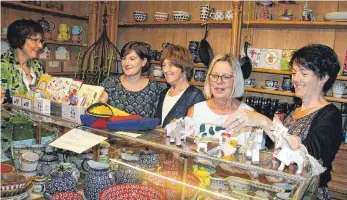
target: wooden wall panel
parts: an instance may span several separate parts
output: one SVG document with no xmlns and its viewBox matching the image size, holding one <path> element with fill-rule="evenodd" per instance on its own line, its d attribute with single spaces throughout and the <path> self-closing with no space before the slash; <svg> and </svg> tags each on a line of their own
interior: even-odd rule
<svg viewBox="0 0 347 200">
<path fill-rule="evenodd" d="M 127 42 L 132 40 L 143 41 L 151 45 L 153 49 L 160 50 L 162 49 L 162 44 L 167 42 L 188 47 L 190 41 L 199 41 L 203 39 L 204 35 L 204 26 L 183 26 L 168 25 L 164 26 L 154 26 L 132 27 L 119 27 L 117 46 L 120 49 Z M 200 5 L 209 3 L 207 1 L 158 1 L 154 2 L 148 1 L 138 2 L 130 1 L 126 2 L 120 1 L 120 11 L 119 22 L 133 22 L 133 11 L 140 10 L 148 13 L 148 22 L 153 22 L 154 12 L 169 12 L 169 21 L 173 21 L 172 14 L 173 10 L 178 10 L 185 11 L 190 13 L 193 21 L 200 20 Z M 212 47 L 215 54 L 230 52 L 231 36 L 231 27 L 220 27 L 212 25 L 209 32 L 207 39 Z M 227 1 L 224 2 L 220 1 L 213 1 L 209 4 L 214 8 L 226 11 L 226 9 L 232 9 L 231 2 Z"/>
</svg>

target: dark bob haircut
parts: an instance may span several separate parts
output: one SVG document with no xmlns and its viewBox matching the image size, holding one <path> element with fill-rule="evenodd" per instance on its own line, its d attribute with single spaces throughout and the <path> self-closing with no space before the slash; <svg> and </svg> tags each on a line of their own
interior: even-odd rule
<svg viewBox="0 0 347 200">
<path fill-rule="evenodd" d="M 192 78 L 193 70 L 193 58 L 191 54 L 188 50 L 187 48 L 177 45 L 175 45 L 165 48 L 161 56 L 161 63 L 160 61 L 161 67 L 165 59 L 169 60 L 173 65 L 182 70 L 183 71 L 181 72 L 186 74 L 186 79 L 189 80 Z"/>
<path fill-rule="evenodd" d="M 336 54 L 333 49 L 325 45 L 319 44 L 312 44 L 301 48 L 294 52 L 289 64 L 291 68 L 295 62 L 299 67 L 303 67 L 312 71 L 321 79 L 327 75 L 329 78 L 323 87 L 323 92 L 326 93 L 332 86 L 335 81 L 338 74 L 340 70 L 340 65 Z"/>
<path fill-rule="evenodd" d="M 146 64 L 142 69 L 142 73 L 146 72 L 149 69 L 150 65 L 151 58 L 149 54 L 149 50 L 150 46 L 147 44 L 143 42 L 132 41 L 127 43 L 123 46 L 121 53 L 120 55 L 122 59 L 123 57 L 127 56 L 133 49 L 139 57 L 143 60 L 143 59 L 147 59 L 147 63 Z"/>
<path fill-rule="evenodd" d="M 22 49 L 23 46 L 27 38 L 33 35 L 37 34 L 41 34 L 42 38 L 43 36 L 43 29 L 39 23 L 32 20 L 20 19 L 22 20 L 17 20 L 10 24 L 8 28 L 7 38 L 9 42 L 11 47 L 15 49 L 18 48 Z"/>
</svg>

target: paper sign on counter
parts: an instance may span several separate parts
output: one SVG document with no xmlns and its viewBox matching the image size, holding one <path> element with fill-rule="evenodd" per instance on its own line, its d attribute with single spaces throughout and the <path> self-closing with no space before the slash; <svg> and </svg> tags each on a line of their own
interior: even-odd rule
<svg viewBox="0 0 347 200">
<path fill-rule="evenodd" d="M 94 146 L 107 139 L 106 137 L 101 136 L 78 129 L 72 129 L 66 133 L 62 136 L 51 143 L 48 145 L 63 149 L 69 150 L 80 154 L 81 153 L 86 150 Z"/>
<path fill-rule="evenodd" d="M 136 138 L 137 137 L 141 136 L 141 134 L 132 133 L 128 132 L 126 132 L 118 131 L 114 133 L 119 134 L 127 136 Z"/>
</svg>

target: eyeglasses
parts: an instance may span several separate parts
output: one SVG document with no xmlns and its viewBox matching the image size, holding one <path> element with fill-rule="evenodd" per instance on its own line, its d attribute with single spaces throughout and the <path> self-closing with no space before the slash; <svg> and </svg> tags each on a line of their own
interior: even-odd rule
<svg viewBox="0 0 347 200">
<path fill-rule="evenodd" d="M 28 37 L 26 38 L 32 41 L 37 43 L 36 44 L 42 43 L 40 44 L 44 45 L 45 44 L 45 40 L 40 38 L 35 39 L 33 38 Z"/>
<path fill-rule="evenodd" d="M 221 79 L 224 83 L 227 83 L 231 81 L 233 77 L 232 75 L 221 75 L 221 76 L 217 74 L 209 74 L 210 80 L 213 82 L 217 82 L 220 77 Z"/>
</svg>

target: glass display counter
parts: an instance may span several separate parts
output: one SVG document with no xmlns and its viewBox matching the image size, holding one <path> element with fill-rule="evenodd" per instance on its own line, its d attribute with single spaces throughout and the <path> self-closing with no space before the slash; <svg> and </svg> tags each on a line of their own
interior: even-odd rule
<svg viewBox="0 0 347 200">
<path fill-rule="evenodd" d="M 309 169 L 305 169 L 301 175 L 297 175 L 290 173 L 295 166 L 287 167 L 284 172 L 278 171 L 272 158 L 272 152 L 260 151 L 260 164 L 253 164 L 247 156 L 236 153 L 228 160 L 217 158 L 204 153 L 196 152 L 196 144 L 193 142 L 194 138 L 189 138 L 180 146 L 170 143 L 165 131 L 159 128 L 151 131 L 123 132 L 95 129 L 54 116 L 44 115 L 10 105 L 4 105 L 1 112 L 11 115 L 26 115 L 38 124 L 36 137 L 40 137 L 41 128 L 48 124 L 53 124 L 59 128 L 61 134 L 68 129 L 75 128 L 107 137 L 110 145 L 107 156 L 99 156 L 103 148 L 98 145 L 94 149 L 94 160 L 109 163 L 116 187 L 100 193 L 100 199 L 106 199 L 117 193 L 124 195 L 131 189 L 134 199 L 162 199 L 163 196 L 167 199 L 304 199 L 315 199 L 318 185 L 319 177 L 311 176 Z M 146 186 L 152 190 L 144 194 L 141 188 Z M 209 149 L 214 148 L 212 143 Z"/>
</svg>

